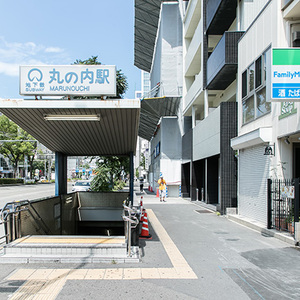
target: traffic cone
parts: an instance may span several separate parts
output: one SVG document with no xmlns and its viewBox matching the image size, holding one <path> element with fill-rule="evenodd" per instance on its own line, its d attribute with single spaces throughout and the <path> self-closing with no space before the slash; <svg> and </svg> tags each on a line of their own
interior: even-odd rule
<svg viewBox="0 0 300 300">
<path fill-rule="evenodd" d="M 159 189 L 157 189 L 156 197 L 159 197 Z"/>
<path fill-rule="evenodd" d="M 142 217 L 142 221 L 141 219 L 142 225 L 142 229 L 141 233 L 139 237 L 141 239 L 152 239 L 152 237 L 150 233 L 149 235 L 148 220 L 147 215 L 146 211 L 145 211 Z"/>
</svg>

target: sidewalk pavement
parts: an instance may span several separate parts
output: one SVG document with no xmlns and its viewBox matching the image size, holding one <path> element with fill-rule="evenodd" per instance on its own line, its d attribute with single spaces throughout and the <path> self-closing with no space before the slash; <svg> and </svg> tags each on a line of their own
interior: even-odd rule
<svg viewBox="0 0 300 300">
<path fill-rule="evenodd" d="M 264 224 L 253 219 L 236 214 L 229 214 L 225 216 L 230 220 L 237 223 L 259 232 L 262 234 L 272 237 L 274 237 L 282 241 L 294 246 L 297 244 L 295 240 L 291 234 L 286 232 L 281 232 L 277 230 L 273 229 L 267 229 Z M 200 207 L 211 211 L 216 212 L 216 206 L 200 201 L 193 201 L 189 198 L 181 198 L 184 200 Z M 157 200 L 155 193 L 150 192 L 145 190 L 144 193 L 136 193 L 137 198 L 142 196 L 146 199 L 148 204 L 148 199 L 152 199 L 150 203 L 156 203 L 155 197 Z M 166 198 L 169 199 L 174 205 L 180 198 Z"/>
<path fill-rule="evenodd" d="M 131 299 L 135 298 L 146 299 L 228 299 L 232 300 L 255 299 L 300 299 L 300 293 L 299 289 L 300 269 L 299 250 L 282 241 L 258 232 L 231 221 L 225 216 L 219 216 L 199 203 L 195 203 L 181 198 L 167 198 L 167 202 L 160 202 L 154 193 L 143 193 L 143 202 L 149 217 L 149 229 L 152 239 L 140 240 L 140 253 L 141 259 L 139 263 L 109 264 L 102 263 L 96 264 L 46 264 L 42 262 L 33 264 L 2 264 L 0 270 L 0 299 L 68 299 Z M 141 194 L 137 193 L 135 201 L 140 201 Z"/>
</svg>

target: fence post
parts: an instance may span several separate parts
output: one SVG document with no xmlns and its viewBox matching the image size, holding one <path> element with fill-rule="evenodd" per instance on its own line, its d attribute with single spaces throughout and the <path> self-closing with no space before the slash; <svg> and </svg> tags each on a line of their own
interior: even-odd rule
<svg viewBox="0 0 300 300">
<path fill-rule="evenodd" d="M 271 189 L 272 185 L 272 179 L 268 179 L 267 184 L 267 229 L 271 229 L 272 227 L 272 196 L 271 198 L 272 193 Z"/>
<path fill-rule="evenodd" d="M 299 178 L 297 178 L 294 180 L 295 186 L 295 194 L 294 211 L 294 222 L 299 222 L 299 209 L 300 195 L 299 182 Z"/>
</svg>

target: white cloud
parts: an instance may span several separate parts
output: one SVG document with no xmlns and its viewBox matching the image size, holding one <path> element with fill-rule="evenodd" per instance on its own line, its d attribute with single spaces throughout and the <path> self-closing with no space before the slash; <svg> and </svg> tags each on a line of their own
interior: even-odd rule
<svg viewBox="0 0 300 300">
<path fill-rule="evenodd" d="M 6 63 L 0 62 L 0 73 L 4 73 L 5 75 L 12 76 L 18 76 L 19 74 L 19 65 L 11 63 Z"/>
<path fill-rule="evenodd" d="M 45 49 L 45 52 L 48 53 L 60 53 L 64 51 L 64 50 L 58 47 L 49 47 Z"/>
<path fill-rule="evenodd" d="M 25 43 L 15 42 L 8 42 L 5 38 L 0 36 L 0 73 L 10 76 L 19 76 L 19 65 L 34 65 L 57 64 L 62 64 L 62 62 L 69 61 L 68 56 L 64 49 L 58 47 L 39 45 L 35 43 L 30 41 Z"/>
</svg>

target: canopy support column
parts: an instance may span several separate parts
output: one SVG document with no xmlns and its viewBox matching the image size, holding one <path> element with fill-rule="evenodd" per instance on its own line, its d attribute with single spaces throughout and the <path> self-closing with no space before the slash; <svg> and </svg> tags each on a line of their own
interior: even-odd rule
<svg viewBox="0 0 300 300">
<path fill-rule="evenodd" d="M 129 189 L 130 195 L 130 201 L 132 206 L 133 206 L 133 202 L 134 188 L 134 157 L 133 152 L 130 152 L 130 185 Z"/>
<path fill-rule="evenodd" d="M 63 194 L 67 194 L 67 156 L 64 154 L 59 152 L 55 152 L 55 195 L 58 196 Z"/>
</svg>

